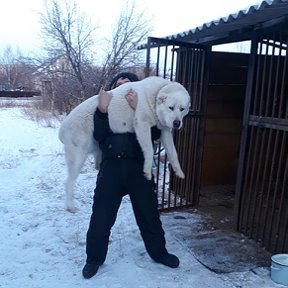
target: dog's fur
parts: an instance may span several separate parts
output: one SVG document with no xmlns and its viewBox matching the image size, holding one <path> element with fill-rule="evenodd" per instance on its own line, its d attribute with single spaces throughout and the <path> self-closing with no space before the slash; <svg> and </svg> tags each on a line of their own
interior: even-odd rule
<svg viewBox="0 0 288 288">
<path fill-rule="evenodd" d="M 153 146 L 151 140 L 151 127 L 156 125 L 161 131 L 161 136 L 160 140 L 166 152 L 173 169 L 178 177 L 185 178 L 180 166 L 171 131 L 174 128 L 181 129 L 183 117 L 189 112 L 190 102 L 190 96 L 184 87 L 180 84 L 176 82 L 172 82 L 161 77 L 151 76 L 141 81 L 125 83 L 111 91 L 113 96 L 108 108 L 108 112 L 109 124 L 112 131 L 116 133 L 135 132 L 140 145 L 143 151 L 145 161 L 143 169 L 146 179 L 152 179 Z M 68 176 L 65 187 L 66 191 L 66 207 L 68 211 L 75 212 L 75 207 L 73 201 L 73 186 L 89 153 L 93 153 L 95 158 L 95 166 L 98 170 L 101 162 L 101 151 L 97 143 L 93 137 L 93 115 L 98 105 L 98 95 L 95 95 L 83 102 L 74 109 L 71 112 L 63 121 L 59 131 L 59 138 L 64 145 L 66 160 L 68 168 Z M 138 102 L 135 112 L 129 105 L 125 98 L 131 88 L 137 93 L 138 98 Z"/>
</svg>

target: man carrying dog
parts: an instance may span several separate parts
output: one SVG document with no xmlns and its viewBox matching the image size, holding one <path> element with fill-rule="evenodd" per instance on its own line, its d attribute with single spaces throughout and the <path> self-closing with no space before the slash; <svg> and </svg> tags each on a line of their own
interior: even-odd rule
<svg viewBox="0 0 288 288">
<path fill-rule="evenodd" d="M 150 256 L 154 261 L 175 269 L 179 264 L 179 259 L 175 255 L 168 253 L 163 229 L 158 210 L 158 202 L 155 187 L 154 179 L 148 181 L 143 174 L 143 167 L 144 157 L 135 133 L 127 133 L 117 134 L 112 132 L 109 125 L 107 109 L 112 96 L 103 90 L 99 92 L 99 103 L 94 115 L 94 131 L 93 135 L 96 141 L 98 141 L 102 154 L 102 160 L 94 192 L 92 212 L 89 227 L 87 234 L 86 249 L 87 258 L 86 263 L 82 271 L 83 277 L 88 279 L 94 276 L 97 272 L 99 268 L 105 261 L 108 250 L 110 231 L 116 220 L 116 216 L 123 197 L 128 194 L 130 198 L 137 223 L 147 251 Z M 110 87 L 112 89 L 127 82 L 139 81 L 137 75 L 130 73 L 121 73 L 112 80 Z M 135 109 L 137 104 L 137 95 L 132 91 L 125 97 L 131 107 Z M 151 141 L 159 139 L 161 131 L 154 127 L 151 130 L 152 137 Z"/>
</svg>

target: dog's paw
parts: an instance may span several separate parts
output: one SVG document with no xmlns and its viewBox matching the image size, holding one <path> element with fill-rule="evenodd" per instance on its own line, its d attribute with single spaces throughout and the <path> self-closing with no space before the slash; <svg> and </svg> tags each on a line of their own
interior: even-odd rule
<svg viewBox="0 0 288 288">
<path fill-rule="evenodd" d="M 151 180 L 152 178 L 152 162 L 151 160 L 151 164 L 150 166 L 150 161 L 144 161 L 144 165 L 143 170 L 145 178 L 148 178 L 146 179 Z"/>
<path fill-rule="evenodd" d="M 151 180 L 152 178 L 152 174 L 150 171 L 149 173 L 144 171 L 144 175 L 147 180 Z"/>
<path fill-rule="evenodd" d="M 176 172 L 176 174 L 179 178 L 184 179 L 185 177 L 185 175 L 182 170 L 180 170 Z"/>
<path fill-rule="evenodd" d="M 76 213 L 77 210 L 75 206 L 74 205 L 70 206 L 72 205 L 67 205 L 66 208 L 67 211 L 71 213 Z"/>
</svg>

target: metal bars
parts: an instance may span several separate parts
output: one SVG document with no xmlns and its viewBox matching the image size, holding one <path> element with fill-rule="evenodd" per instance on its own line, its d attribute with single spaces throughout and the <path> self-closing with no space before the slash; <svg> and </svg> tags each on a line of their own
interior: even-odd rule
<svg viewBox="0 0 288 288">
<path fill-rule="evenodd" d="M 191 97 L 191 106 L 190 111 L 184 121 L 184 127 L 179 131 L 175 131 L 174 136 L 174 140 L 180 163 L 185 175 L 185 180 L 178 179 L 170 168 L 169 162 L 159 142 L 155 156 L 155 166 L 154 173 L 156 177 L 156 192 L 158 196 L 159 209 L 162 211 L 189 207 L 198 204 L 200 185 L 200 175 L 203 145 L 206 103 L 206 98 L 208 82 L 207 63 L 209 51 L 202 46 L 156 38 L 149 38 L 147 48 L 147 72 L 146 76 L 153 74 L 181 83 L 188 91 Z"/>
<path fill-rule="evenodd" d="M 237 185 L 240 203 L 236 205 L 240 213 L 236 212 L 238 229 L 246 235 L 259 242 L 268 250 L 272 252 L 279 252 L 288 251 L 288 182 L 287 178 L 288 168 L 288 142 L 287 138 L 288 128 L 288 76 L 287 61 L 288 57 L 287 42 L 287 37 L 277 33 L 272 33 L 257 40 L 257 48 L 251 54 L 253 65 L 249 74 L 254 79 L 248 79 L 248 84 L 246 96 L 246 103 L 251 102 L 248 106 L 249 113 L 244 114 L 243 125 L 247 132 L 246 139 L 246 144 L 241 147 L 240 155 L 244 158 L 238 162 L 244 166 L 239 166 Z"/>
</svg>

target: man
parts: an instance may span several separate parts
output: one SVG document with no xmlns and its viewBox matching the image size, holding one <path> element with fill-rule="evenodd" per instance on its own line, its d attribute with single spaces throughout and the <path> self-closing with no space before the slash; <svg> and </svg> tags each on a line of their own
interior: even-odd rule
<svg viewBox="0 0 288 288">
<path fill-rule="evenodd" d="M 154 179 L 148 180 L 144 177 L 143 172 L 144 157 L 135 133 L 126 133 L 118 134 L 114 133 L 110 130 L 107 111 L 108 106 L 112 97 L 109 93 L 102 90 L 99 94 L 99 103 L 94 115 L 94 131 L 93 135 L 102 150 L 102 161 L 98 175 L 96 185 L 94 192 L 92 213 L 87 234 L 86 251 L 87 256 L 86 263 L 82 271 L 83 277 L 87 279 L 93 277 L 97 272 L 99 268 L 105 261 L 108 249 L 110 231 L 116 220 L 116 216 L 123 197 L 129 194 L 137 224 L 144 242 L 147 252 L 154 261 L 165 265 L 172 268 L 179 267 L 179 259 L 174 255 L 169 253 L 166 249 L 166 243 L 158 209 L 158 201 L 154 190 L 155 186 Z M 122 73 L 113 78 L 110 89 L 116 87 L 130 81 L 138 81 L 138 77 L 134 74 L 128 73 Z M 131 107 L 135 109 L 137 104 L 137 95 L 131 90 L 126 97 L 126 98 Z M 151 131 L 152 133 L 152 141 L 159 139 L 161 131 L 154 126 Z"/>
</svg>

